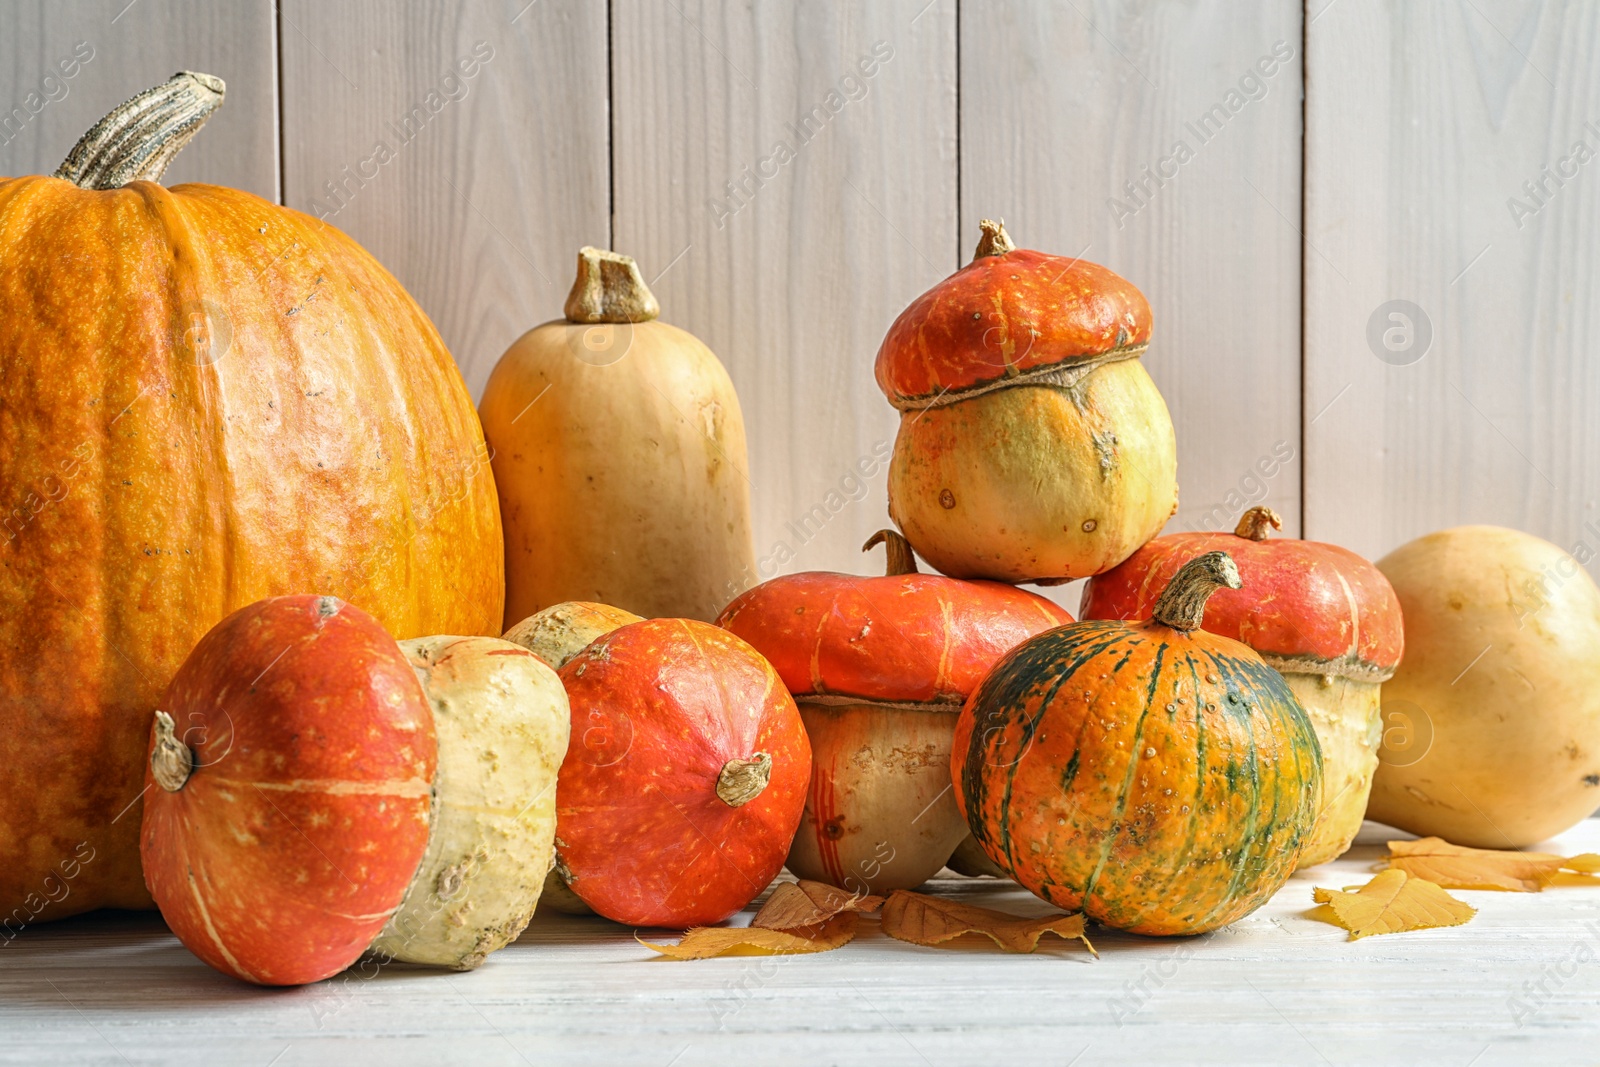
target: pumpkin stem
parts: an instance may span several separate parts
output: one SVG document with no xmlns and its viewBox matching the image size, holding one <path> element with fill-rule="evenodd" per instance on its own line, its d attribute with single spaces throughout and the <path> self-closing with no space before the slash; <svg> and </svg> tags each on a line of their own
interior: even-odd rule
<svg viewBox="0 0 1600 1067">
<path fill-rule="evenodd" d="M 753 800 L 763 792 L 770 780 L 772 761 L 770 754 L 758 752 L 750 759 L 731 759 L 722 768 L 717 780 L 716 789 L 717 796 L 731 807 L 737 808 Z"/>
<path fill-rule="evenodd" d="M 1212 551 L 1191 559 L 1176 572 L 1159 598 L 1152 616 L 1154 622 L 1187 633 L 1200 628 L 1208 599 L 1219 588 L 1240 589 L 1242 584 L 1236 565 L 1230 556 L 1220 551 Z"/>
<path fill-rule="evenodd" d="M 1270 507 L 1256 505 L 1245 512 L 1238 523 L 1234 532 L 1236 536 L 1262 542 L 1269 537 L 1269 529 L 1282 529 L 1282 518 Z"/>
<path fill-rule="evenodd" d="M 155 726 L 156 740 L 150 759 L 152 775 L 158 785 L 166 791 L 175 793 L 183 788 L 192 772 L 194 765 L 193 752 L 176 737 L 174 719 L 167 713 L 158 709 L 155 714 Z"/>
<path fill-rule="evenodd" d="M 660 313 L 659 304 L 643 279 L 634 258 L 609 251 L 586 246 L 578 254 L 577 276 L 564 306 L 564 314 L 569 321 L 580 323 L 634 323 L 654 320 Z"/>
<path fill-rule="evenodd" d="M 918 573 L 918 568 L 913 550 L 903 535 L 898 530 L 882 529 L 872 535 L 863 546 L 862 551 L 867 552 L 882 542 L 886 549 L 886 576 L 894 576 Z"/>
<path fill-rule="evenodd" d="M 1003 220 L 999 221 L 984 219 L 980 221 L 981 237 L 974 254 L 974 260 L 987 256 L 999 256 L 1013 251 L 1016 247 L 1005 230 Z"/>
<path fill-rule="evenodd" d="M 136 180 L 159 181 L 171 161 L 224 101 L 225 87 L 223 80 L 209 74 L 181 71 L 166 82 L 134 96 L 110 112 L 82 136 L 54 175 L 88 190 L 113 190 Z"/>
</svg>

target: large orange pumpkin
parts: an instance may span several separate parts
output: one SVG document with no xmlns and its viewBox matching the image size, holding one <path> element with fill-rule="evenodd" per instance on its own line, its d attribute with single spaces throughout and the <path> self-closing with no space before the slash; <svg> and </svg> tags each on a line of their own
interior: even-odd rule
<svg viewBox="0 0 1600 1067">
<path fill-rule="evenodd" d="M 1225 926 L 1260 906 L 1286 881 L 1314 827 L 1321 777 L 1320 749 L 1310 721 L 1283 678 L 1246 645 L 1199 629 L 1207 598 L 1219 587 L 1240 588 L 1239 571 L 1225 552 L 1210 552 L 1187 562 L 1172 579 L 1148 622 L 1086 621 L 1045 632 L 1021 644 L 996 665 L 964 705 L 956 730 L 951 763 L 957 801 L 985 854 L 1021 884 L 1057 907 L 1082 912 L 1102 924 L 1143 934 L 1195 934 Z"/>
<path fill-rule="evenodd" d="M 0 179 L 0 478 L 5 536 L 0 542 L 0 813 L 0 920 L 10 929 L 103 906 L 149 907 L 139 868 L 138 833 L 145 744 L 157 698 L 197 639 L 228 612 L 272 594 L 310 592 L 339 596 L 370 613 L 395 636 L 499 634 L 503 600 L 503 551 L 495 490 L 470 396 L 434 327 L 391 275 L 338 229 L 242 192 L 203 184 L 165 188 L 156 182 L 170 158 L 222 99 L 221 80 L 187 72 L 131 100 L 90 131 L 55 177 Z M 48 890 L 69 860 L 74 872 L 65 895 Z"/>
</svg>

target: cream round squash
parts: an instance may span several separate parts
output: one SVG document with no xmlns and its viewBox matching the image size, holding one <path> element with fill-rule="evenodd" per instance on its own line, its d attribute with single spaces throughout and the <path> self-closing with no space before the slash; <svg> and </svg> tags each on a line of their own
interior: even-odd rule
<svg viewBox="0 0 1600 1067">
<path fill-rule="evenodd" d="M 553 857 L 557 772 L 566 752 L 571 718 L 564 688 L 554 669 L 520 646 L 496 638 L 435 636 L 399 642 L 432 708 L 438 750 L 429 845 L 400 906 L 369 950 L 374 956 L 461 970 L 476 968 L 488 955 L 516 938 L 532 916 Z"/>
<path fill-rule="evenodd" d="M 587 247 L 579 254 L 577 279 L 565 305 L 566 319 L 545 323 L 519 338 L 501 359 L 488 383 L 479 406 L 499 494 L 506 539 L 507 626 L 559 601 L 598 601 L 646 616 L 713 620 L 722 606 L 755 579 L 745 433 L 739 402 L 724 367 L 704 344 L 682 329 L 657 321 L 659 307 L 631 258 Z"/>
<path fill-rule="evenodd" d="M 1600 807 L 1600 591 L 1582 566 L 1559 547 L 1525 533 L 1491 526 L 1465 526 L 1429 534 L 1402 546 L 1378 562 L 1398 597 L 1405 619 L 1405 655 L 1393 677 L 1383 685 L 1384 740 L 1367 816 L 1419 835 L 1435 835 L 1464 846 L 1520 849 L 1569 829 Z"/>
</svg>

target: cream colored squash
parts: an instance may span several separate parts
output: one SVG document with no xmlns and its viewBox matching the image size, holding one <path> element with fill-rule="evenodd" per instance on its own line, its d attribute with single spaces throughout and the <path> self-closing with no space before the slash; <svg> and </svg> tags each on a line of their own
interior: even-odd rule
<svg viewBox="0 0 1600 1067">
<path fill-rule="evenodd" d="M 1159 532 L 1177 506 L 1175 438 L 1163 399 L 1139 359 L 1127 359 L 1100 365 L 1072 386 L 1012 386 L 941 407 L 903 412 L 889 472 L 890 514 L 920 555 L 941 572 L 957 578 L 985 577 L 1014 582 L 1084 577 L 1110 569 Z"/>
<path fill-rule="evenodd" d="M 1555 545 L 1518 531 L 1488 526 L 1466 526 L 1433 533 L 1406 544 L 1377 563 L 1398 595 L 1405 621 L 1405 654 L 1395 675 L 1383 685 L 1384 740 L 1367 816 L 1419 835 L 1436 835 L 1466 847 L 1510 848 L 1534 845 L 1571 827 L 1600 807 L 1600 590 L 1579 563 Z"/>
<path fill-rule="evenodd" d="M 755 580 L 745 433 L 737 395 L 722 364 L 704 344 L 684 330 L 656 320 L 659 308 L 629 257 L 587 248 L 579 254 L 578 278 L 566 305 L 567 319 L 544 323 L 514 342 L 492 374 L 479 405 L 506 529 L 507 625 L 555 603 L 572 600 L 603 602 L 646 616 L 713 620 L 722 606 Z"/>
<path fill-rule="evenodd" d="M 815 698 L 796 699 L 813 751 L 813 788 L 786 864 L 799 877 L 830 883 L 853 892 L 879 894 L 918 887 L 936 874 L 969 831 L 951 791 L 949 766 L 952 735 L 959 706 L 899 706 L 866 702 L 821 702 Z M 829 811 L 814 809 L 826 797 Z"/>
<path fill-rule="evenodd" d="M 1347 851 L 1360 829 L 1368 803 L 1370 784 L 1377 766 L 1381 731 L 1380 702 L 1381 683 L 1344 676 L 1295 672 L 1274 661 L 1275 657 L 1262 657 L 1279 670 L 1312 722 L 1322 754 L 1323 780 L 1316 825 L 1296 864 L 1301 870 L 1336 858 Z"/>
<path fill-rule="evenodd" d="M 563 685 L 553 669 L 518 645 L 495 638 L 435 636 L 399 642 L 419 677 L 433 710 L 438 752 L 432 824 L 428 848 L 401 906 L 369 950 L 378 957 L 464 970 L 476 968 L 488 954 L 515 939 L 532 916 L 553 857 L 557 772 L 566 753 L 571 716 Z"/>
</svg>

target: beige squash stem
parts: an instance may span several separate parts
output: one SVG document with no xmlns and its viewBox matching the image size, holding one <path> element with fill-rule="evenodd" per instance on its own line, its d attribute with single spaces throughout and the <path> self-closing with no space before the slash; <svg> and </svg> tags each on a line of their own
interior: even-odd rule
<svg viewBox="0 0 1600 1067">
<path fill-rule="evenodd" d="M 174 719 L 167 713 L 157 709 L 155 716 L 156 742 L 150 758 L 152 776 L 160 787 L 166 791 L 174 793 L 182 789 L 193 771 L 194 759 L 192 751 L 176 737 Z"/>
<path fill-rule="evenodd" d="M 634 258 L 613 252 L 586 246 L 578 254 L 577 275 L 564 306 L 564 314 L 569 321 L 587 324 L 610 323 L 638 323 L 656 319 L 660 312 L 659 304 L 645 282 Z"/>
<path fill-rule="evenodd" d="M 884 529 L 876 532 L 863 545 L 862 551 L 867 552 L 881 543 L 886 547 L 886 576 L 894 576 L 917 573 L 919 570 L 912 547 L 903 535 L 896 530 Z"/>
<path fill-rule="evenodd" d="M 974 260 L 988 256 L 999 256 L 1013 251 L 1016 247 L 1005 230 L 1003 221 L 984 219 L 980 221 L 981 237 L 974 254 Z"/>
<path fill-rule="evenodd" d="M 1242 516 L 1234 531 L 1236 536 L 1256 541 L 1266 540 L 1269 536 L 1269 529 L 1282 529 L 1282 519 L 1272 508 L 1264 506 L 1256 506 L 1247 510 Z"/>
</svg>

